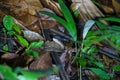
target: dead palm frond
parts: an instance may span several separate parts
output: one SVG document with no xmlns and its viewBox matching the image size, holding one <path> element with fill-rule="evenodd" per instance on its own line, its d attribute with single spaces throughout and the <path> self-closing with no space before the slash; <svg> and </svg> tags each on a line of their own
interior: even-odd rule
<svg viewBox="0 0 120 80">
<path fill-rule="evenodd" d="M 79 13 L 80 17 L 84 22 L 90 19 L 94 19 L 96 17 L 103 17 L 104 15 L 103 14 L 96 6 L 91 0 L 72 0 L 73 4 L 72 2 L 71 8 L 74 12 L 76 9 Z"/>
</svg>

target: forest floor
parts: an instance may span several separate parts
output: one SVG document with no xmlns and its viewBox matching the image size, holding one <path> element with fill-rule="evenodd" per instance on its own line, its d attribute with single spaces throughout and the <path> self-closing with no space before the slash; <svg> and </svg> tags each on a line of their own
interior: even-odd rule
<svg viewBox="0 0 120 80">
<path fill-rule="evenodd" d="M 60 0 L 0 0 L 0 22 L 1 20 L 0 27 L 0 80 L 120 80 L 120 22 L 120 1 L 118 0 Z"/>
</svg>

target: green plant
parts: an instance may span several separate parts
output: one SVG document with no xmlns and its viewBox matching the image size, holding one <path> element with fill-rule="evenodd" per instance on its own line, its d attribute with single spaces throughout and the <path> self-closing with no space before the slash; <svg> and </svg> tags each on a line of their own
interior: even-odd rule
<svg viewBox="0 0 120 80">
<path fill-rule="evenodd" d="M 21 68 L 17 68 L 13 71 L 11 67 L 2 65 L 0 65 L 0 74 L 4 80 L 38 80 L 38 78 L 43 77 L 50 74 L 55 73 L 53 72 L 58 72 L 59 68 L 59 66 L 57 66 L 47 70 L 37 71 L 33 71 L 25 70 Z M 36 48 L 40 48 L 44 43 L 44 41 L 38 41 L 29 43 L 26 39 L 22 37 L 21 32 L 22 34 L 20 27 L 15 24 L 14 25 L 13 17 L 9 15 L 5 15 L 4 19 L 3 17 L 3 23 L 4 27 L 3 29 L 5 33 L 6 31 L 7 35 L 12 36 L 17 38 L 19 42 L 20 43 L 27 48 L 25 50 L 26 53 L 31 55 L 35 57 L 36 58 L 40 57 L 39 56 L 38 52 L 37 52 L 32 49 Z M 6 44 L 3 48 L 4 51 L 8 51 L 9 48 Z"/>
<path fill-rule="evenodd" d="M 47 15 L 55 19 L 64 26 L 72 37 L 74 41 L 77 41 L 77 32 L 74 20 L 69 10 L 65 4 L 62 0 L 58 0 L 61 10 L 65 19 L 62 18 L 52 13 L 43 11 L 40 11 L 40 13 Z"/>
<path fill-rule="evenodd" d="M 94 66 L 93 68 L 89 68 L 89 69 L 97 74 L 101 79 L 105 79 L 109 80 L 110 79 L 110 75 L 105 71 L 105 67 L 102 63 L 98 61 L 93 57 L 93 53 L 97 53 L 97 48 L 95 47 L 91 47 L 94 45 L 97 43 L 98 43 L 104 40 L 107 40 L 113 36 L 118 34 L 119 33 L 112 34 L 114 35 L 109 35 L 113 30 L 109 28 L 110 29 L 109 31 L 105 24 L 99 21 L 93 20 L 88 20 L 85 25 L 83 31 L 83 39 L 81 41 L 82 44 L 81 45 L 81 49 L 78 51 L 76 51 L 75 61 L 79 64 L 80 64 L 79 68 L 84 67 L 86 67 L 87 62 L 88 63 L 86 59 L 87 58 L 91 64 L 95 65 Z M 55 19 L 64 26 L 72 37 L 74 41 L 77 41 L 77 34 L 75 24 L 70 12 L 65 5 L 62 0 L 58 0 L 60 7 L 64 16 L 65 20 L 58 16 L 54 14 L 48 12 L 40 11 L 40 13 L 47 15 L 54 18 Z M 97 24 L 99 28 L 98 30 L 89 30 L 94 26 L 92 25 Z M 111 19 L 106 18 L 103 20 L 112 20 L 113 18 Z M 115 18 L 114 17 L 114 21 L 115 21 L 119 20 Z M 116 39 L 115 36 L 112 40 Z M 110 40 L 110 42 L 112 45 L 113 43 L 112 41 L 112 44 Z M 120 41 L 117 42 L 117 43 L 118 44 Z M 76 45 L 80 45 L 80 44 L 76 44 Z M 77 49 L 77 46 L 76 47 Z M 81 72 L 80 73 L 81 75 Z"/>
<path fill-rule="evenodd" d="M 59 68 L 59 66 L 57 66 L 47 70 L 37 71 L 33 71 L 25 70 L 21 68 L 19 68 L 19 67 L 13 70 L 12 69 L 12 68 L 8 66 L 0 65 L 0 75 L 2 76 L 3 80 L 38 80 L 38 78 L 43 77 L 47 75 L 49 75 L 55 72 L 58 72 Z"/>
<path fill-rule="evenodd" d="M 30 43 L 29 47 L 25 50 L 26 52 L 27 53 L 34 56 L 34 57 L 38 58 L 39 56 L 39 54 L 35 51 L 31 49 L 36 48 L 40 48 L 44 43 L 44 41 L 37 41 L 39 42 L 34 42 Z"/>
<path fill-rule="evenodd" d="M 103 23 L 103 20 L 108 21 L 114 23 L 114 22 L 116 23 L 120 23 L 120 18 L 116 17 L 106 17 L 104 18 L 100 18 L 97 20 L 88 20 L 85 25 L 83 31 L 83 39 L 82 43 L 83 47 L 81 49 L 80 56 L 84 56 L 83 60 L 84 59 L 87 57 L 87 58 L 90 62 L 90 63 L 94 65 L 94 67 L 90 68 L 89 69 L 97 74 L 100 78 L 100 79 L 104 80 L 105 79 L 110 80 L 110 77 L 113 77 L 109 75 L 111 74 L 106 73 L 105 68 L 107 66 L 102 65 L 104 64 L 96 60 L 93 56 L 93 53 L 98 53 L 94 51 L 96 51 L 96 49 L 94 49 L 95 48 L 91 46 L 96 45 L 96 43 L 98 43 L 102 41 L 106 41 L 110 44 L 108 45 L 112 47 L 116 50 L 119 51 L 120 49 L 120 36 L 119 38 L 120 32 L 120 26 L 118 25 L 105 25 L 107 24 Z M 96 30 L 90 30 L 95 23 L 98 27 Z M 115 71 L 119 70 L 119 65 L 115 65 L 113 69 L 113 70 L 117 70 Z M 82 64 L 80 59 L 78 59 L 79 64 L 82 65 L 88 62 L 85 62 L 85 59 L 83 64 L 83 61 Z M 92 52 L 91 51 L 91 49 L 93 49 Z M 92 53 L 92 54 L 88 54 L 91 53 Z M 85 65 L 84 67 L 86 67 Z"/>
<path fill-rule="evenodd" d="M 28 54 L 29 54 L 37 58 L 39 57 L 39 56 L 38 52 L 37 52 L 31 49 L 35 48 L 39 48 L 45 43 L 43 41 L 33 42 L 29 43 L 26 39 L 21 36 L 21 32 L 22 34 L 20 27 L 15 24 L 14 25 L 13 17 L 9 15 L 5 15 L 3 19 L 3 24 L 5 28 L 6 31 L 3 32 L 7 32 L 7 34 L 11 36 L 15 36 L 21 44 L 25 46 L 26 48 L 25 52 Z M 4 51 L 8 51 L 9 47 L 5 46 L 3 48 Z"/>
<path fill-rule="evenodd" d="M 12 36 L 16 36 L 19 42 L 26 47 L 28 47 L 29 44 L 28 41 L 21 36 L 21 32 L 20 27 L 15 24 L 14 25 L 13 17 L 9 15 L 5 15 L 3 19 L 3 24 L 5 28 L 8 35 Z"/>
</svg>

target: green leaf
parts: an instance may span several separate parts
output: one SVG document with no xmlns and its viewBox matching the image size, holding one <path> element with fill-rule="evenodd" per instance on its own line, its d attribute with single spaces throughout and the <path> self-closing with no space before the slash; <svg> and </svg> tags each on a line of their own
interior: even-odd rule
<svg viewBox="0 0 120 80">
<path fill-rule="evenodd" d="M 28 41 L 21 36 L 20 35 L 16 35 L 17 38 L 20 43 L 26 47 L 28 47 L 29 44 Z"/>
<path fill-rule="evenodd" d="M 16 33 L 13 31 L 8 31 L 7 34 L 12 36 L 13 35 Z"/>
<path fill-rule="evenodd" d="M 39 53 L 31 49 L 26 49 L 25 52 L 30 55 L 34 56 L 35 58 L 39 58 Z"/>
<path fill-rule="evenodd" d="M 65 18 L 69 26 L 68 25 L 68 30 L 72 37 L 73 37 L 74 41 L 78 40 L 77 39 L 77 35 L 76 28 L 74 20 L 70 11 L 67 7 L 63 1 L 64 0 L 58 0 L 60 7 Z"/>
<path fill-rule="evenodd" d="M 114 71 L 120 71 L 120 65 L 115 65 L 113 68 Z"/>
<path fill-rule="evenodd" d="M 119 49 L 120 47 L 120 39 L 118 40 L 116 40 L 116 48 Z"/>
<path fill-rule="evenodd" d="M 55 19 L 65 27 L 69 26 L 68 25 L 66 21 L 60 17 L 52 13 L 44 11 L 40 11 L 40 13 L 47 15 Z"/>
<path fill-rule="evenodd" d="M 19 34 L 21 34 L 22 33 L 20 27 L 14 24 L 13 27 L 14 30 Z"/>
<path fill-rule="evenodd" d="M 110 30 L 117 31 L 115 32 L 120 32 L 120 26 L 108 26 L 107 28 Z"/>
<path fill-rule="evenodd" d="M 110 75 L 104 71 L 98 68 L 88 68 L 95 73 L 97 74 L 95 75 L 97 75 L 102 79 L 110 80 Z"/>
<path fill-rule="evenodd" d="M 30 44 L 30 48 L 40 48 L 44 43 L 44 41 L 39 41 L 37 42 L 33 42 Z"/>
<path fill-rule="evenodd" d="M 79 57 L 78 61 L 81 66 L 84 67 L 87 65 L 87 61 L 84 59 L 80 59 Z"/>
<path fill-rule="evenodd" d="M 118 17 L 107 17 L 103 18 L 100 18 L 100 20 L 103 20 L 116 22 L 120 23 L 120 18 Z"/>
<path fill-rule="evenodd" d="M 95 21 L 95 22 L 101 30 L 106 29 L 108 27 L 106 25 L 99 21 Z"/>
<path fill-rule="evenodd" d="M 77 19 L 79 15 L 79 11 L 77 10 L 74 11 L 74 15 Z"/>
<path fill-rule="evenodd" d="M 12 29 L 13 23 L 13 18 L 11 16 L 7 15 L 5 15 L 3 19 L 3 24 L 5 28 L 9 31 L 13 30 Z"/>
<path fill-rule="evenodd" d="M 56 67 L 45 70 L 37 71 L 31 71 L 25 70 L 21 68 L 16 68 L 15 73 L 18 73 L 16 74 L 20 73 L 22 74 L 18 77 L 21 78 L 22 78 L 26 80 L 38 80 L 38 78 L 43 77 L 47 75 L 49 75 L 55 72 L 55 71 L 58 72 L 59 68 L 58 66 Z"/>
<path fill-rule="evenodd" d="M 100 68 L 104 69 L 105 67 L 102 62 L 94 61 L 93 64 L 94 64 Z"/>
<path fill-rule="evenodd" d="M 65 18 L 65 20 L 58 16 L 52 13 L 43 11 L 40 11 L 40 13 L 47 15 L 55 19 L 64 26 L 72 37 L 75 42 L 77 39 L 77 32 L 74 20 L 69 10 L 66 6 L 64 2 L 61 0 L 59 0 L 59 2 L 60 6 Z"/>
<path fill-rule="evenodd" d="M 5 80 L 17 80 L 17 75 L 11 71 L 13 70 L 8 66 L 0 65 L 0 73 L 3 75 L 4 79 Z"/>
<path fill-rule="evenodd" d="M 3 46 L 3 49 L 4 51 L 8 51 L 9 49 L 8 45 L 4 45 L 6 46 Z"/>
<path fill-rule="evenodd" d="M 88 20 L 85 24 L 83 31 L 83 40 L 84 40 L 87 34 L 90 29 L 95 23 L 95 21 L 93 20 Z"/>
<path fill-rule="evenodd" d="M 89 54 L 89 55 L 93 53 L 97 53 L 98 51 L 96 46 L 93 46 L 92 48 L 91 46 L 87 53 Z"/>
</svg>

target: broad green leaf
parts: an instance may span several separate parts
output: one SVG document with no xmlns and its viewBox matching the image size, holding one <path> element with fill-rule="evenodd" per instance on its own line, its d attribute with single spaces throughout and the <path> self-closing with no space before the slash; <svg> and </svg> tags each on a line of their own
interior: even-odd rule
<svg viewBox="0 0 120 80">
<path fill-rule="evenodd" d="M 100 68 L 104 69 L 105 67 L 102 62 L 94 61 L 93 64 L 94 64 Z"/>
<path fill-rule="evenodd" d="M 96 46 L 93 46 L 92 48 L 91 46 L 87 53 L 90 55 L 91 54 L 96 52 L 97 54 L 98 51 Z"/>
<path fill-rule="evenodd" d="M 116 48 L 119 49 L 120 47 L 120 39 L 116 40 Z"/>
<path fill-rule="evenodd" d="M 7 15 L 5 15 L 3 19 L 3 24 L 5 28 L 9 31 L 13 30 L 12 29 L 13 23 L 13 18 L 11 16 Z"/>
<path fill-rule="evenodd" d="M 29 44 L 27 40 L 21 36 L 20 35 L 16 35 L 17 38 L 20 43 L 26 47 L 28 47 Z"/>
<path fill-rule="evenodd" d="M 63 1 L 64 0 L 58 0 L 59 4 L 65 19 L 66 19 L 67 22 L 69 26 L 68 25 L 68 30 L 72 37 L 73 37 L 74 41 L 78 40 L 77 39 L 77 33 L 75 24 L 74 20 L 70 11 L 67 7 Z"/>
<path fill-rule="evenodd" d="M 52 13 L 44 11 L 40 11 L 40 13 L 44 14 L 51 17 L 55 19 L 65 27 L 69 26 L 68 25 L 66 21 L 60 17 Z"/>
<path fill-rule="evenodd" d="M 8 51 L 9 49 L 8 45 L 4 45 L 6 46 L 3 46 L 3 49 L 4 51 Z"/>
<path fill-rule="evenodd" d="M 113 68 L 114 71 L 120 71 L 120 65 L 115 65 Z"/>
<path fill-rule="evenodd" d="M 22 33 L 20 27 L 14 24 L 13 27 L 14 30 L 19 34 L 21 34 Z"/>
<path fill-rule="evenodd" d="M 58 66 L 56 67 L 45 70 L 37 71 L 31 71 L 25 70 L 21 68 L 16 68 L 15 73 L 18 73 L 16 74 L 20 73 L 22 74 L 18 77 L 20 77 L 26 80 L 38 80 L 38 78 L 43 77 L 47 75 L 49 75 L 55 72 L 58 72 L 59 68 Z"/>
<path fill-rule="evenodd" d="M 102 79 L 110 80 L 110 75 L 104 71 L 98 68 L 88 68 L 95 73 L 97 74 L 95 75 L 97 75 Z"/>
<path fill-rule="evenodd" d="M 35 58 L 39 58 L 39 53 L 31 49 L 26 49 L 25 52 L 30 55 L 34 56 Z"/>
<path fill-rule="evenodd" d="M 83 40 L 84 40 L 87 34 L 90 29 L 95 23 L 96 22 L 92 20 L 88 20 L 85 24 L 83 31 Z"/>
<path fill-rule="evenodd" d="M 107 28 L 110 30 L 117 31 L 115 32 L 120 32 L 120 26 L 108 26 Z"/>
<path fill-rule="evenodd" d="M 104 18 L 100 18 L 100 20 L 104 20 L 108 21 L 119 22 L 120 24 L 120 18 L 118 17 L 106 17 Z"/>
<path fill-rule="evenodd" d="M 6 80 L 17 80 L 17 75 L 11 71 L 13 70 L 8 66 L 0 65 L 0 72 L 3 76 L 5 79 Z"/>
<path fill-rule="evenodd" d="M 87 62 L 85 59 L 80 59 L 79 57 L 78 61 L 81 66 L 84 67 L 86 66 Z"/>
<path fill-rule="evenodd" d="M 44 41 L 39 41 L 37 42 L 33 42 L 30 44 L 30 48 L 40 48 L 44 43 Z"/>
<path fill-rule="evenodd" d="M 99 21 L 95 21 L 95 22 L 98 26 L 100 29 L 101 30 L 106 29 L 108 27 L 106 25 Z"/>
</svg>

